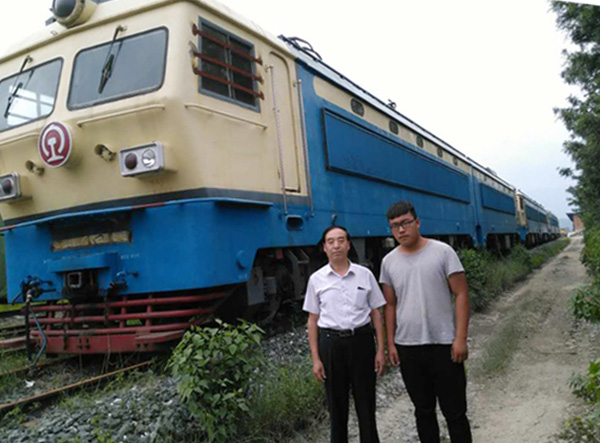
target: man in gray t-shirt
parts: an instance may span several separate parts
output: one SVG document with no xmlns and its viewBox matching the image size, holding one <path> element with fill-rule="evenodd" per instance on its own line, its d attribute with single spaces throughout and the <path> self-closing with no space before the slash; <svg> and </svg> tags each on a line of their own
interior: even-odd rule
<svg viewBox="0 0 600 443">
<path fill-rule="evenodd" d="M 469 299 L 464 269 L 453 249 L 445 243 L 420 236 L 420 221 L 412 204 L 406 201 L 401 201 L 388 208 L 387 216 L 393 235 L 400 245 L 384 257 L 381 268 L 380 280 L 387 303 L 384 308 L 388 342 L 388 354 L 391 365 L 399 367 L 408 392 L 415 407 L 418 434 L 422 443 L 439 443 L 440 438 L 435 409 L 437 400 L 446 419 L 452 443 L 472 443 L 470 427 L 466 412 L 466 379 L 463 362 L 468 358 L 467 337 L 469 313 Z M 454 293 L 455 302 L 451 301 Z"/>
</svg>

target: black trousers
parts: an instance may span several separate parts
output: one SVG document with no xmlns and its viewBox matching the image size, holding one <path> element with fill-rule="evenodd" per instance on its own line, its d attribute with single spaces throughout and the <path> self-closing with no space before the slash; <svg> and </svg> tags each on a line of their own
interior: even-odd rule
<svg viewBox="0 0 600 443">
<path fill-rule="evenodd" d="M 397 346 L 400 360 L 401 373 L 409 395 L 415 407 L 415 413 L 418 433 L 421 443 L 440 443 L 440 434 L 436 414 L 436 398 L 447 422 L 451 443 L 472 443 L 469 421 L 466 415 L 467 410 L 466 391 L 466 377 L 463 363 L 454 363 L 451 359 L 451 345 L 423 345 L 421 346 Z"/>
<path fill-rule="evenodd" d="M 376 376 L 374 364 L 376 352 L 373 333 L 369 332 L 347 337 L 340 337 L 334 334 L 319 330 L 319 354 L 324 366 L 326 376 L 325 387 L 331 423 L 331 443 L 348 443 L 349 390 L 352 390 L 359 426 L 361 443 L 379 443 L 375 415 L 375 409 L 376 397 L 375 392 Z"/>
</svg>

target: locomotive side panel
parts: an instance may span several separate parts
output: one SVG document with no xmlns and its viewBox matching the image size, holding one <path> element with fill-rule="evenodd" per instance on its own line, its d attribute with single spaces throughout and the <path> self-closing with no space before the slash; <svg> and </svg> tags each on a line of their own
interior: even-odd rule
<svg viewBox="0 0 600 443">
<path fill-rule="evenodd" d="M 357 115 L 351 110 L 353 95 L 321 77 L 303 63 L 299 63 L 297 68 L 303 85 L 311 174 L 315 196 L 315 210 L 326 214 L 326 218 L 347 226 L 356 237 L 383 237 L 391 236 L 384 215 L 389 205 L 400 199 L 408 199 L 414 202 L 423 221 L 423 232 L 427 235 L 449 235 L 475 238 L 474 209 L 470 201 L 469 176 L 462 168 L 449 161 L 445 161 L 410 142 L 411 133 L 405 130 L 396 135 L 382 128 L 383 121 L 390 122 L 383 115 L 364 104 L 364 116 Z"/>
</svg>

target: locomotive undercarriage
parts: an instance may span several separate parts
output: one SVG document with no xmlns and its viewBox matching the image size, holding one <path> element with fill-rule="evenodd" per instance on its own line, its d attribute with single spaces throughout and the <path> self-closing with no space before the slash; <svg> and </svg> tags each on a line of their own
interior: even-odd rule
<svg viewBox="0 0 600 443">
<path fill-rule="evenodd" d="M 28 321 L 30 340 L 41 346 L 46 341 L 46 353 L 90 353 L 150 352 L 164 349 L 181 338 L 189 326 L 205 324 L 217 316 L 229 321 L 245 318 L 262 323 L 270 321 L 278 311 L 283 303 L 302 299 L 309 276 L 328 261 L 319 246 L 307 247 L 277 248 L 258 250 L 249 281 L 244 284 L 209 289 L 196 293 L 183 292 L 101 297 L 93 296 L 95 285 L 93 275 L 65 274 L 65 300 L 50 302 L 42 306 L 34 306 L 30 308 Z M 354 238 L 349 256 L 353 262 L 367 266 L 377 275 L 382 257 L 395 246 L 393 238 Z M 456 248 L 473 246 L 471 236 L 430 236 L 451 244 Z M 518 243 L 518 237 L 488 236 L 489 245 L 500 247 Z M 37 328 L 35 316 L 40 324 Z"/>
<path fill-rule="evenodd" d="M 116 296 L 102 298 L 93 298 L 85 300 L 79 297 L 49 303 L 39 306 L 30 306 L 26 313 L 30 345 L 34 343 L 44 348 L 45 352 L 52 354 L 68 353 L 83 354 L 134 352 L 148 352 L 160 350 L 180 338 L 191 325 L 199 325 L 207 322 L 214 314 L 220 303 L 227 298 L 232 289 L 224 288 L 220 290 L 195 294 L 167 294 Z"/>
</svg>

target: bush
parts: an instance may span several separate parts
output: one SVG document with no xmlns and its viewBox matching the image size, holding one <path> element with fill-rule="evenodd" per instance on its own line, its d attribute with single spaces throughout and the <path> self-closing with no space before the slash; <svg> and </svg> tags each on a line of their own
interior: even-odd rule
<svg viewBox="0 0 600 443">
<path fill-rule="evenodd" d="M 569 309 L 571 313 L 575 318 L 592 322 L 596 322 L 600 321 L 600 288 L 596 283 L 588 286 L 578 289 L 572 297 L 569 304 Z"/>
<path fill-rule="evenodd" d="M 572 388 L 575 395 L 586 400 L 591 403 L 596 404 L 600 403 L 600 357 L 590 363 L 587 374 L 583 375 L 579 375 L 572 378 L 569 383 Z"/>
<path fill-rule="evenodd" d="M 217 320 L 219 327 L 193 327 L 191 331 L 187 332 L 174 351 L 169 363 L 172 373 L 178 384 L 179 397 L 188 408 L 191 414 L 199 419 L 199 424 L 209 442 L 222 442 L 231 441 L 237 430 L 236 424 L 240 417 L 249 412 L 249 390 L 253 376 L 264 363 L 260 346 L 262 331 L 258 326 L 245 322 L 235 327 Z"/>
<path fill-rule="evenodd" d="M 476 311 L 480 311 L 486 308 L 493 299 L 519 281 L 534 269 L 540 266 L 550 258 L 555 255 L 568 244 L 568 240 L 562 241 L 560 240 L 539 248 L 531 252 L 521 245 L 516 245 L 509 256 L 504 258 L 495 256 L 486 251 L 469 249 L 459 251 L 459 257 L 465 269 L 470 295 L 471 307 Z"/>
<path fill-rule="evenodd" d="M 578 416 L 568 419 L 565 424 L 563 431 L 559 435 L 560 438 L 574 443 L 587 442 L 596 442 L 600 441 L 600 411 L 596 410 L 586 416 Z"/>
<path fill-rule="evenodd" d="M 590 363 L 587 374 L 574 376 L 569 382 L 575 395 L 585 400 L 593 406 L 586 415 L 573 417 L 566 422 L 560 437 L 565 440 L 578 443 L 584 441 L 595 442 L 600 441 L 600 410 L 598 406 L 600 403 L 600 357 Z"/>
<path fill-rule="evenodd" d="M 595 225 L 593 226 L 586 226 L 584 237 L 584 248 L 582 252 L 581 260 L 587 268 L 589 273 L 595 280 L 600 278 L 600 227 Z"/>
<path fill-rule="evenodd" d="M 479 311 L 485 308 L 491 300 L 491 295 L 487 283 L 489 274 L 488 270 L 491 262 L 491 256 L 485 251 L 470 249 L 458 251 L 459 257 L 464 267 L 469 289 L 471 306 L 474 310 Z"/>
</svg>

